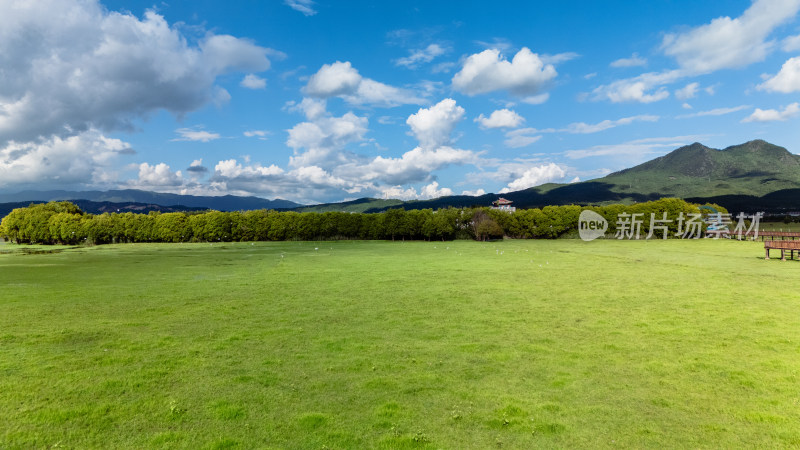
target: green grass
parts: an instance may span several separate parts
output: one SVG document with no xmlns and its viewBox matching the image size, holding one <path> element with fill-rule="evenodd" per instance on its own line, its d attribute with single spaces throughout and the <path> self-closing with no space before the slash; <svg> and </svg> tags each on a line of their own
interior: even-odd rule
<svg viewBox="0 0 800 450">
<path fill-rule="evenodd" d="M 557 241 L 451 242 L 357 242 L 125 245 L 70 249 L 57 253 L 24 254 L 17 245 L 0 246 L 0 448 L 395 448 L 716 447 L 800 447 L 800 261 L 764 261 L 762 242 L 561 240 Z"/>
</svg>

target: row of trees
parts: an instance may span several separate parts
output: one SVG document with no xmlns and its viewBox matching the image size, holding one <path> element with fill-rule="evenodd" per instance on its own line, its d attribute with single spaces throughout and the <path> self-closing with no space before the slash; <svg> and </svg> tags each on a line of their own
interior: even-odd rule
<svg viewBox="0 0 800 450">
<path fill-rule="evenodd" d="M 466 209 L 412 210 L 395 209 L 372 214 L 336 212 L 314 213 L 282 212 L 263 210 L 239 212 L 162 213 L 154 212 L 147 214 L 123 213 L 85 214 L 74 204 L 67 202 L 51 202 L 15 209 L 0 222 L 0 236 L 18 243 L 63 244 L 72 245 L 84 243 L 184 242 L 316 240 L 359 239 L 398 240 L 402 239 L 431 240 L 473 239 L 484 240 L 506 236 L 518 238 L 554 238 L 577 231 L 578 218 L 583 208 L 575 205 L 519 210 L 513 213 L 483 208 Z M 591 208 L 609 221 L 609 233 L 614 233 L 617 218 L 619 213 L 657 213 L 659 219 L 664 211 L 673 220 L 680 214 L 698 213 L 698 207 L 677 199 L 663 199 L 658 201 L 631 205 L 615 205 Z M 647 232 L 649 224 L 645 223 L 642 231 Z"/>
</svg>

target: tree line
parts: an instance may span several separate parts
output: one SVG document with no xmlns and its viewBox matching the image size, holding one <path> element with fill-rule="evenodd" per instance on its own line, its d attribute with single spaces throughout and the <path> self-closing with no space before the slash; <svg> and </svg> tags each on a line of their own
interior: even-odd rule
<svg viewBox="0 0 800 450">
<path fill-rule="evenodd" d="M 648 232 L 651 211 L 661 218 L 664 211 L 673 222 L 669 226 L 672 233 L 677 226 L 675 220 L 679 213 L 690 214 L 699 212 L 698 206 L 679 199 L 662 199 L 657 201 L 628 205 L 613 205 L 589 208 L 573 205 L 518 210 L 512 213 L 486 208 L 458 208 L 409 210 L 393 209 L 380 213 L 316 212 L 279 212 L 275 210 L 183 212 L 138 214 L 129 212 L 123 213 L 86 214 L 71 202 L 52 202 L 15 209 L 0 221 L 0 237 L 17 243 L 34 244 L 96 244 L 152 242 L 212 242 L 358 239 L 363 240 L 413 240 L 494 239 L 504 237 L 554 239 L 570 233 L 577 235 L 578 217 L 583 209 L 592 209 L 609 221 L 609 233 L 614 233 L 618 214 L 642 213 L 645 220 L 641 231 Z"/>
</svg>

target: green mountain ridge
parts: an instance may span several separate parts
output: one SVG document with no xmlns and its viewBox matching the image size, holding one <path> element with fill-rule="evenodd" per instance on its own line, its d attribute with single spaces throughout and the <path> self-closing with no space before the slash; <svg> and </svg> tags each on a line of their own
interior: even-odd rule
<svg viewBox="0 0 800 450">
<path fill-rule="evenodd" d="M 713 149 L 697 143 L 678 149 L 668 154 L 628 169 L 613 173 L 599 180 L 616 186 L 612 190 L 620 193 L 633 192 L 646 194 L 657 193 L 663 196 L 685 197 L 711 197 L 729 195 L 744 195 L 763 196 L 779 190 L 800 188 L 800 156 L 791 154 L 788 150 L 761 140 L 756 140 L 721 150 Z"/>
<path fill-rule="evenodd" d="M 696 143 L 676 149 L 665 155 L 627 169 L 612 173 L 602 178 L 567 184 L 550 183 L 518 191 L 500 194 L 491 193 L 480 196 L 451 196 L 428 200 L 393 203 L 389 200 L 361 199 L 349 203 L 316 205 L 297 209 L 300 210 L 377 212 L 396 207 L 407 209 L 482 206 L 488 206 L 500 196 L 513 201 L 516 207 L 527 208 L 566 204 L 595 205 L 642 202 L 667 197 L 677 197 L 696 202 L 711 202 L 740 210 L 753 211 L 767 209 L 774 212 L 800 209 L 800 156 L 792 154 L 786 149 L 761 140 L 754 140 L 720 150 Z"/>
</svg>

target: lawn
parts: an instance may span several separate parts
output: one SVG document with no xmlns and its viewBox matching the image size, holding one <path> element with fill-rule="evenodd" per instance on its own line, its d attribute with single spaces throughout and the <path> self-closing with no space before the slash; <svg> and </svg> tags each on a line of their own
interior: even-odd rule
<svg viewBox="0 0 800 450">
<path fill-rule="evenodd" d="M 210 244 L 113 245 L 83 248 L 0 246 L 0 448 L 354 448 L 755 447 L 798 447 L 800 439 L 800 261 L 763 260 L 763 243 L 727 241 L 508 240 L 501 242 L 308 242 Z"/>
</svg>

